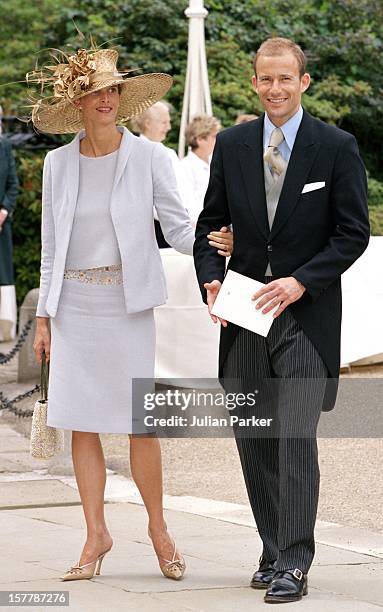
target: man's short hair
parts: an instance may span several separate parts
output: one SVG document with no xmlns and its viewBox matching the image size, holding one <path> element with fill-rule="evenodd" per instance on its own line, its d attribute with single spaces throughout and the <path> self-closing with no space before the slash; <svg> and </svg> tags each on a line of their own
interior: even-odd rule
<svg viewBox="0 0 383 612">
<path fill-rule="evenodd" d="M 198 148 L 197 138 L 207 138 L 211 132 L 218 132 L 221 128 L 221 124 L 219 120 L 213 116 L 203 115 L 199 115 L 194 117 L 190 123 L 186 126 L 185 133 L 186 144 L 192 148 L 192 150 Z"/>
<path fill-rule="evenodd" d="M 255 75 L 256 73 L 256 65 L 257 61 L 261 55 L 272 57 L 281 55 L 288 52 L 292 53 L 297 59 L 299 69 L 300 77 L 304 75 L 306 71 L 307 61 L 306 57 L 301 47 L 293 41 L 289 39 L 278 37 L 274 37 L 266 40 L 261 44 L 256 53 L 253 64 Z"/>
</svg>

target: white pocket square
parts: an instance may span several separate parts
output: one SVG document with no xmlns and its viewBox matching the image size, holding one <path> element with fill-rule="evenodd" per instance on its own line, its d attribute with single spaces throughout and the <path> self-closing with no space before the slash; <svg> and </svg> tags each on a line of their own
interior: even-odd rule
<svg viewBox="0 0 383 612">
<path fill-rule="evenodd" d="M 317 182 L 309 183 L 305 184 L 301 193 L 303 194 L 308 192 L 320 189 L 326 186 L 324 181 L 322 182 Z"/>
</svg>

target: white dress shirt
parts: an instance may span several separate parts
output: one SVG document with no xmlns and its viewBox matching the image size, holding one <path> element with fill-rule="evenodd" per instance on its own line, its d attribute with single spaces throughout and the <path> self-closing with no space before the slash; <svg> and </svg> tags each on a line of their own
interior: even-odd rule
<svg viewBox="0 0 383 612">
<path fill-rule="evenodd" d="M 283 158 L 287 161 L 289 161 L 299 127 L 301 123 L 303 115 L 303 109 L 301 105 L 299 109 L 285 124 L 279 127 L 282 131 L 285 139 L 278 148 Z M 271 134 L 276 127 L 271 121 L 266 112 L 265 114 L 264 125 L 264 132 L 263 141 L 264 151 L 265 153 L 269 145 Z"/>
</svg>

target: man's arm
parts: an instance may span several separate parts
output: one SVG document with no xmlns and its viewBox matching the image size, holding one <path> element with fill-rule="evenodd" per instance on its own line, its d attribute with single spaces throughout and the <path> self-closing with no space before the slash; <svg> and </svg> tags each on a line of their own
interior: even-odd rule
<svg viewBox="0 0 383 612">
<path fill-rule="evenodd" d="M 370 231 L 368 214 L 367 183 L 365 168 L 361 159 L 355 138 L 351 135 L 343 141 L 339 148 L 335 162 L 332 180 L 330 197 L 332 206 L 334 231 L 324 248 L 310 260 L 294 272 L 292 276 L 304 286 L 310 296 L 314 300 L 359 258 L 367 247 L 369 241 Z"/>
<path fill-rule="evenodd" d="M 230 225 L 231 221 L 227 200 L 222 158 L 221 146 L 221 136 L 218 135 L 212 158 L 210 170 L 210 179 L 204 202 L 204 207 L 197 222 L 194 247 L 194 259 L 197 276 L 204 302 L 207 303 L 207 293 L 204 287 L 204 283 L 210 283 L 215 280 L 222 282 L 225 272 L 225 258 L 218 254 L 216 250 L 209 245 L 209 240 L 208 235 L 212 231 L 219 231 L 221 227 Z"/>
</svg>

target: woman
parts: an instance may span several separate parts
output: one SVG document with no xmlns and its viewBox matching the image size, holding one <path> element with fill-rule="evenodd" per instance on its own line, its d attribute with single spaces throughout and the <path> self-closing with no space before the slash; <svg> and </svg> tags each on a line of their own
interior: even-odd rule
<svg viewBox="0 0 383 612">
<path fill-rule="evenodd" d="M 165 280 L 153 226 L 153 204 L 156 209 L 167 240 L 175 249 L 191 255 L 194 237 L 187 214 L 180 201 L 170 160 L 161 145 L 134 137 L 126 128 L 116 127 L 116 121 L 133 117 L 161 98 L 171 86 L 171 76 L 162 74 L 149 74 L 127 79 L 116 70 L 117 51 L 104 49 L 90 52 L 80 50 L 57 67 L 54 76 L 54 103 L 41 101 L 33 108 L 32 119 L 38 130 L 53 133 L 78 133 L 71 143 L 48 153 L 45 159 L 43 181 L 42 249 L 41 278 L 34 349 L 39 362 L 44 350 L 51 362 L 48 416 L 48 425 L 72 430 L 72 453 L 75 473 L 87 525 L 87 538 L 78 563 L 64 574 L 63 580 L 91 579 L 113 542 L 104 519 L 105 462 L 98 433 L 130 433 L 131 470 L 149 516 L 149 533 L 163 573 L 168 578 L 181 579 L 186 564 L 169 534 L 163 516 L 161 454 L 157 437 L 132 435 L 131 383 L 133 378 L 153 378 L 155 342 L 153 308 L 166 301 Z M 39 81 L 45 77 L 34 76 Z"/>
</svg>

